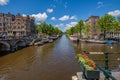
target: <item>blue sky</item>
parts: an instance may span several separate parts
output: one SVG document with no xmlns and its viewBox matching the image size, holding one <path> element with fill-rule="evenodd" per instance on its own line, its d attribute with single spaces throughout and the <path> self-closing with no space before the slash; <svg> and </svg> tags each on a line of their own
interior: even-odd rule
<svg viewBox="0 0 120 80">
<path fill-rule="evenodd" d="M 85 20 L 91 16 L 102 16 L 107 13 L 108 13 L 114 16 L 119 16 L 120 14 L 120 0 L 0 0 L 0 12 L 3 13 L 7 13 L 9 12 L 15 15 L 18 13 L 19 13 L 24 16 L 27 15 L 27 14 L 32 16 L 35 17 L 36 21 L 36 23 L 41 21 L 45 21 L 45 22 L 53 25 L 58 27 L 64 31 L 72 26 L 76 25 L 79 20 Z"/>
</svg>

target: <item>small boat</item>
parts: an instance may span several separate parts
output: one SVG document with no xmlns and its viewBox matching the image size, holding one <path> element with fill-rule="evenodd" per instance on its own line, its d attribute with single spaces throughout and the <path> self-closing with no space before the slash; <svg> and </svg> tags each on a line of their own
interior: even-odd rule
<svg viewBox="0 0 120 80">
<path fill-rule="evenodd" d="M 53 39 L 49 39 L 49 43 L 52 43 L 53 41 Z"/>
<path fill-rule="evenodd" d="M 42 43 L 44 42 L 40 41 L 33 44 L 36 46 L 38 46 L 44 44 Z"/>
<path fill-rule="evenodd" d="M 75 41 L 78 39 L 76 38 L 70 37 L 70 40 Z"/>
<path fill-rule="evenodd" d="M 48 38 L 51 39 L 55 40 L 59 37 L 52 36 Z"/>
<path fill-rule="evenodd" d="M 49 41 L 49 39 L 47 38 L 43 38 L 41 41 L 44 43 L 48 43 Z"/>
<path fill-rule="evenodd" d="M 102 44 L 106 44 L 108 42 L 105 40 L 86 40 L 87 43 L 95 43 Z"/>
</svg>

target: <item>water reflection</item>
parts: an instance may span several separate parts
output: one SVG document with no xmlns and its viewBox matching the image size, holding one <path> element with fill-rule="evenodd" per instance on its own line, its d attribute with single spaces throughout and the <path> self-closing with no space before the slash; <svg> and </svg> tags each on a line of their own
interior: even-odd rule
<svg viewBox="0 0 120 80">
<path fill-rule="evenodd" d="M 110 46 L 107 44 L 101 44 L 91 43 L 82 42 L 78 43 L 73 43 L 73 47 L 74 45 L 78 50 L 79 48 L 79 52 L 80 50 L 83 51 L 85 50 L 91 52 L 97 52 L 95 51 L 100 52 L 120 52 L 120 45 L 118 44 L 114 44 L 111 46 Z"/>
</svg>

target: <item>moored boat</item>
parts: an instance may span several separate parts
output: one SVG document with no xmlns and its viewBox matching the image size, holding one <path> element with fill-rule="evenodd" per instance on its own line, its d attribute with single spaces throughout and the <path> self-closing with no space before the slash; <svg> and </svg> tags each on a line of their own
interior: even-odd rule
<svg viewBox="0 0 120 80">
<path fill-rule="evenodd" d="M 105 40 L 86 40 L 87 43 L 97 43 L 102 44 L 106 44 L 108 42 Z"/>
</svg>

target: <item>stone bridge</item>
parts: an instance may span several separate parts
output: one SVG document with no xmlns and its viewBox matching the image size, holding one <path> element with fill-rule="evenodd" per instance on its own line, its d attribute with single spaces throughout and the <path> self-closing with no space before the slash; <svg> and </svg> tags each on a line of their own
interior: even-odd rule
<svg viewBox="0 0 120 80">
<path fill-rule="evenodd" d="M 8 39 L 0 40 L 0 52 L 3 51 L 14 51 L 27 46 L 31 43 L 32 39 L 24 38 L 20 38 L 22 39 Z"/>
</svg>

